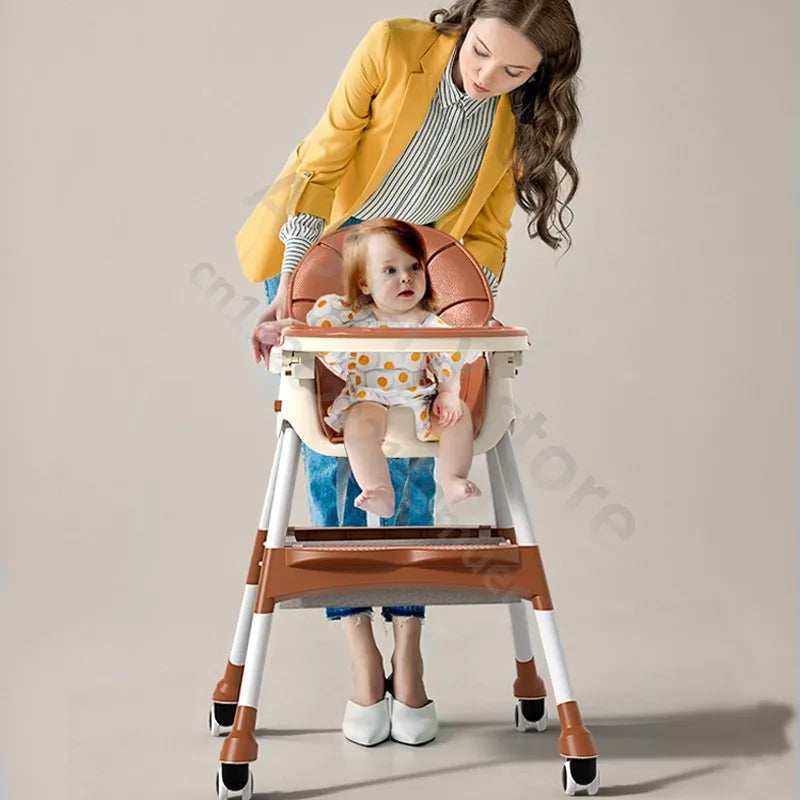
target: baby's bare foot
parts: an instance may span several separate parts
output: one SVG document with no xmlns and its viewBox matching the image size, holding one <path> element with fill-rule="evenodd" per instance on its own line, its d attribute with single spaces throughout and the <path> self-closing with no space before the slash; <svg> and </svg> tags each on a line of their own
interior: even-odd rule
<svg viewBox="0 0 800 800">
<path fill-rule="evenodd" d="M 354 505 L 358 508 L 381 517 L 391 517 L 394 512 L 395 499 L 392 487 L 381 486 L 365 490 L 354 500 Z"/>
<path fill-rule="evenodd" d="M 480 496 L 482 491 L 471 481 L 465 478 L 454 476 L 443 480 L 443 491 L 446 505 L 451 506 L 468 499 Z"/>
</svg>

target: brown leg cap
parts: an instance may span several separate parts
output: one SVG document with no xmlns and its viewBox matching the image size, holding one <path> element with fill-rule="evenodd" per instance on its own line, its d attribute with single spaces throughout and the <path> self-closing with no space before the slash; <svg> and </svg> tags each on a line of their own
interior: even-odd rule
<svg viewBox="0 0 800 800">
<path fill-rule="evenodd" d="M 223 744 L 220 754 L 220 761 L 224 763 L 237 764 L 256 762 L 258 753 L 258 746 L 255 734 L 256 709 L 248 706 L 238 706 L 236 713 L 233 728 Z"/>
<path fill-rule="evenodd" d="M 597 756 L 597 751 L 591 735 L 584 725 L 576 701 L 559 704 L 558 709 L 559 720 L 562 728 L 562 732 L 559 738 L 559 749 L 562 756 L 569 758 L 589 758 Z"/>
<path fill-rule="evenodd" d="M 534 659 L 530 659 L 529 661 L 523 662 L 516 661 L 517 678 L 514 683 L 514 694 L 515 698 L 536 699 L 546 697 L 546 690 L 545 685 L 541 677 L 537 673 L 535 667 Z"/>
<path fill-rule="evenodd" d="M 226 666 L 224 676 L 216 685 L 212 698 L 213 701 L 217 702 L 236 703 L 238 700 L 243 672 L 244 666 L 236 666 L 228 662 Z"/>
</svg>

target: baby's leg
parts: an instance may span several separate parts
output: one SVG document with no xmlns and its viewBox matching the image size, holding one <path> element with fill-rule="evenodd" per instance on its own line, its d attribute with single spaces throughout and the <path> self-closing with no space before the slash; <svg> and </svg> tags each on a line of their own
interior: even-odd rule
<svg viewBox="0 0 800 800">
<path fill-rule="evenodd" d="M 355 500 L 356 507 L 383 517 L 391 517 L 394 512 L 395 498 L 387 462 L 381 448 L 386 429 L 387 409 L 378 403 L 366 401 L 353 404 L 346 412 L 344 423 L 344 441 L 352 472 L 363 492 Z"/>
<path fill-rule="evenodd" d="M 442 428 L 434 416 L 431 421 L 433 433 L 439 437 L 439 453 L 442 487 L 446 503 L 449 507 L 468 498 L 480 496 L 481 491 L 473 482 L 467 479 L 472 460 L 473 450 L 473 433 L 471 416 L 467 405 L 461 400 L 462 416 L 454 425 Z"/>
</svg>

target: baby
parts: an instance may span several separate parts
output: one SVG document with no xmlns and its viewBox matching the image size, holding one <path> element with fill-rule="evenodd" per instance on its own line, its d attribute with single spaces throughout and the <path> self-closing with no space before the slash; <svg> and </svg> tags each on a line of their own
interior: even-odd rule
<svg viewBox="0 0 800 800">
<path fill-rule="evenodd" d="M 387 462 L 381 448 L 386 430 L 388 406 L 408 405 L 413 411 L 417 437 L 425 442 L 438 440 L 442 488 L 448 506 L 482 493 L 467 477 L 472 460 L 473 440 L 470 411 L 461 399 L 459 373 L 462 365 L 477 357 L 478 353 L 396 353 L 321 353 L 324 363 L 345 381 L 344 389 L 328 408 L 325 420 L 335 431 L 342 431 L 351 469 L 362 491 L 355 501 L 355 506 L 384 518 L 394 514 L 395 498 Z M 433 312 L 435 299 L 427 275 L 424 244 L 418 232 L 405 222 L 391 219 L 372 219 L 355 226 L 345 239 L 343 250 L 346 296 L 331 294 L 320 297 L 308 313 L 305 325 L 328 327 L 449 327 Z M 305 323 L 290 319 L 265 324 L 261 337 L 263 344 L 275 344 L 280 329 Z"/>
</svg>

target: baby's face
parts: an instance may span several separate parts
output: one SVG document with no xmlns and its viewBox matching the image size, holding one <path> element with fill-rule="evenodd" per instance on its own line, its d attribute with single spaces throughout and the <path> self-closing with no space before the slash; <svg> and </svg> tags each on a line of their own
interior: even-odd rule
<svg viewBox="0 0 800 800">
<path fill-rule="evenodd" d="M 372 296 L 374 305 L 380 310 L 396 313 L 412 311 L 424 297 L 426 289 L 426 278 L 424 265 L 411 255 L 400 248 L 387 234 L 377 234 L 369 238 L 367 245 L 366 279 L 362 282 L 361 289 Z"/>
</svg>

